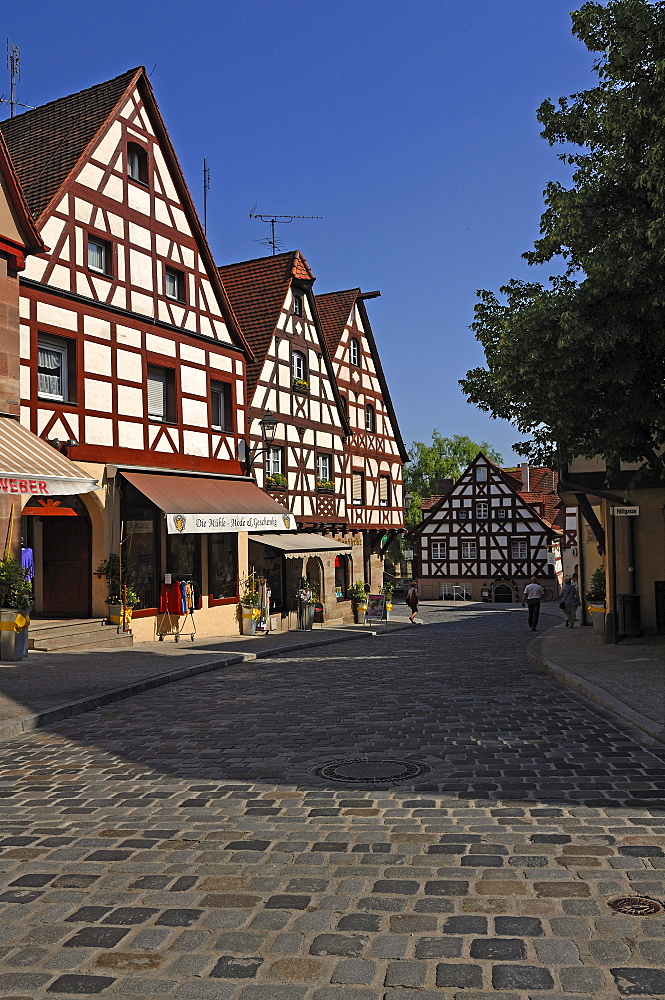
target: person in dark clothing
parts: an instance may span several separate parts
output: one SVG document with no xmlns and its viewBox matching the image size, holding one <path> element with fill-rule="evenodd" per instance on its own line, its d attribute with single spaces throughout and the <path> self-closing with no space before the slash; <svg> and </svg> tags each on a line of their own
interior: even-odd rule
<svg viewBox="0 0 665 1000">
<path fill-rule="evenodd" d="M 406 602 L 411 609 L 409 620 L 412 624 L 418 624 L 416 617 L 418 610 L 418 591 L 416 582 L 414 580 L 407 593 Z"/>
</svg>

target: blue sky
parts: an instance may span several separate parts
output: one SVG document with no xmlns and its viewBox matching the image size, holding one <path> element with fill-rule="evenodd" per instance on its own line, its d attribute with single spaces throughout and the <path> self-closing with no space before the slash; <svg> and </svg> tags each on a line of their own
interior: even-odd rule
<svg viewBox="0 0 665 1000">
<path fill-rule="evenodd" d="M 553 150 L 540 138 L 535 113 L 539 103 L 593 85 L 590 54 L 570 33 L 571 0 L 248 0 L 242 1 L 115 0 L 111 5 L 78 0 L 20 0 L 3 10 L 3 31 L 22 51 L 18 100 L 35 106 L 144 64 L 195 200 L 200 207 L 202 160 L 206 156 L 211 174 L 207 234 L 219 264 L 262 256 L 269 227 L 248 217 L 255 202 L 259 211 L 323 216 L 322 221 L 295 221 L 278 229 L 285 249 L 300 249 L 313 269 L 318 293 L 353 287 L 383 292 L 368 308 L 405 442 L 429 439 L 433 429 L 487 441 L 502 453 L 506 463 L 519 461 L 510 448 L 520 436 L 507 422 L 494 421 L 467 403 L 456 381 L 484 360 L 470 329 L 476 288 L 496 289 L 512 277 L 538 277 L 520 257 L 538 235 L 543 190 L 548 179 L 566 178 Z"/>
</svg>

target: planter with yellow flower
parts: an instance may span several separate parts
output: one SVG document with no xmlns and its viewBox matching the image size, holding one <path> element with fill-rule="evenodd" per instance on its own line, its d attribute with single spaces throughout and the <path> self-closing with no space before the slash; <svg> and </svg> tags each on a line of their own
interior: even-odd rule
<svg viewBox="0 0 665 1000">
<path fill-rule="evenodd" d="M 386 600 L 385 606 L 386 610 L 386 620 L 389 620 L 390 614 L 393 608 L 392 600 L 392 596 L 394 589 L 394 584 L 390 581 L 385 581 L 380 590 L 385 596 Z"/>
<path fill-rule="evenodd" d="M 260 607 L 260 596 L 258 588 L 258 582 L 254 574 L 251 574 L 241 581 L 240 611 L 241 617 L 241 631 L 243 635 L 255 635 L 258 622 L 261 614 Z"/>
</svg>

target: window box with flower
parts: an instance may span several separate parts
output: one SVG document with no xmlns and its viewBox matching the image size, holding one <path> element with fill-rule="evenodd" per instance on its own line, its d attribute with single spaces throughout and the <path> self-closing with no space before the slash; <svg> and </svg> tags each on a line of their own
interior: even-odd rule
<svg viewBox="0 0 665 1000">
<path fill-rule="evenodd" d="M 335 492 L 335 484 L 333 480 L 327 479 L 323 479 L 317 478 L 316 482 L 317 492 L 331 494 Z"/>
<path fill-rule="evenodd" d="M 280 473 L 274 473 L 265 476 L 264 485 L 265 489 L 273 491 L 284 492 L 287 487 L 287 477 Z"/>
<path fill-rule="evenodd" d="M 292 386 L 293 389 L 300 392 L 309 392 L 309 382 L 305 379 L 298 377 L 293 377 Z"/>
</svg>

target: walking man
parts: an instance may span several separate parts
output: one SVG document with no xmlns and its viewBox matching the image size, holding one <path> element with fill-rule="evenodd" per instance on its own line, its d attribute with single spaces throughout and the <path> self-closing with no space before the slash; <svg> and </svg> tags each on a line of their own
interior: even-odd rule
<svg viewBox="0 0 665 1000">
<path fill-rule="evenodd" d="M 524 588 L 522 604 L 523 608 L 526 602 L 528 609 L 528 623 L 531 630 L 536 631 L 539 615 L 540 603 L 544 593 L 543 588 L 538 584 L 535 576 L 532 576 L 529 584 Z"/>
<path fill-rule="evenodd" d="M 567 576 L 564 581 L 564 585 L 561 596 L 560 608 L 563 612 L 565 620 L 565 627 L 573 628 L 575 624 L 577 608 L 579 605 L 579 600 L 576 587 L 571 577 Z"/>
</svg>

